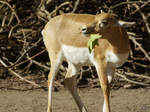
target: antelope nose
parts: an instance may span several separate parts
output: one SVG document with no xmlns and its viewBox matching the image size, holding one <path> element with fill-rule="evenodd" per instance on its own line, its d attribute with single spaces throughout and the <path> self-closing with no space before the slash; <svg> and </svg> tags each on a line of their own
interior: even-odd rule
<svg viewBox="0 0 150 112">
<path fill-rule="evenodd" d="M 87 28 L 88 27 L 84 26 L 82 28 L 82 33 L 85 34 L 87 33 Z"/>
</svg>

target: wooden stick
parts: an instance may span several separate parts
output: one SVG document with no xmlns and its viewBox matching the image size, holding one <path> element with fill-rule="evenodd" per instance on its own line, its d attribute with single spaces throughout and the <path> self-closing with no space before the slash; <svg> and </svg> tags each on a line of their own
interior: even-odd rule
<svg viewBox="0 0 150 112">
<path fill-rule="evenodd" d="M 141 44 L 138 43 L 134 37 L 130 36 L 129 35 L 129 39 L 131 39 L 135 45 L 137 45 L 139 48 L 144 54 L 146 58 L 150 61 L 150 58 L 147 52 L 142 48 Z"/>
<path fill-rule="evenodd" d="M 11 69 L 9 68 L 8 67 L 2 60 L 0 57 L 0 62 L 4 67 L 8 69 L 8 71 L 15 75 L 16 76 L 20 79 L 26 82 L 38 87 L 43 87 L 33 82 L 26 79 L 22 77 L 17 73 Z"/>
<path fill-rule="evenodd" d="M 21 22 L 15 10 L 14 9 L 8 2 L 0 0 L 0 3 L 5 4 L 11 9 L 15 16 L 19 24 Z"/>
<path fill-rule="evenodd" d="M 134 81 L 129 79 L 125 76 L 117 72 L 115 74 L 120 77 L 121 77 L 125 80 L 131 83 L 144 86 L 148 86 L 150 84 L 146 84 L 141 82 Z"/>
</svg>

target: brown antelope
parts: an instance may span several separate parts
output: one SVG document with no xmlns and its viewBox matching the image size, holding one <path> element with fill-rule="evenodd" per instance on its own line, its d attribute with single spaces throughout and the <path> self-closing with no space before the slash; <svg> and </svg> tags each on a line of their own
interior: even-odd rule
<svg viewBox="0 0 150 112">
<path fill-rule="evenodd" d="M 47 23 L 42 33 L 44 40 L 44 42 L 48 52 L 51 64 L 51 68 L 48 77 L 48 108 L 47 112 L 52 112 L 52 88 L 54 79 L 57 73 L 59 67 L 64 59 L 68 62 L 68 68 L 67 73 L 65 77 L 65 85 L 72 95 L 81 112 L 87 112 L 87 110 L 80 98 L 77 91 L 77 87 L 76 74 L 79 69 L 84 65 L 95 65 L 100 82 L 104 97 L 103 112 L 110 112 L 110 105 L 109 96 L 110 92 L 109 87 L 113 77 L 114 71 L 115 73 L 115 68 L 122 65 L 128 57 L 130 48 L 129 45 L 129 40 L 126 32 L 124 28 L 120 25 L 118 20 L 117 20 L 115 15 L 107 13 L 102 13 L 97 15 L 81 14 L 66 14 L 54 17 Z M 87 43 L 90 37 L 90 34 L 98 34 L 102 36 L 98 41 L 98 43 L 93 49 L 90 54 L 87 45 Z"/>
</svg>

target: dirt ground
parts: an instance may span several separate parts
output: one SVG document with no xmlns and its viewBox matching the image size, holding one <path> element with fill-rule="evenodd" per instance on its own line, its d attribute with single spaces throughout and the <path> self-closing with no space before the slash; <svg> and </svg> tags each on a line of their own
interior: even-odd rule
<svg viewBox="0 0 150 112">
<path fill-rule="evenodd" d="M 0 91 L 0 112 L 46 112 L 47 104 L 47 91 L 45 91 L 41 89 L 27 90 L 29 91 L 10 90 L 2 89 Z M 141 89 L 125 89 L 111 90 L 111 106 L 112 112 L 150 112 L 150 91 L 149 89 L 145 89 L 139 88 Z M 90 112 L 102 112 L 103 97 L 102 92 L 99 88 L 83 88 L 85 89 L 80 89 L 80 94 L 82 99 L 86 106 L 89 111 Z M 65 89 L 61 89 L 61 90 L 57 92 L 53 92 L 53 112 L 79 112 L 79 111 L 69 92 Z"/>
</svg>

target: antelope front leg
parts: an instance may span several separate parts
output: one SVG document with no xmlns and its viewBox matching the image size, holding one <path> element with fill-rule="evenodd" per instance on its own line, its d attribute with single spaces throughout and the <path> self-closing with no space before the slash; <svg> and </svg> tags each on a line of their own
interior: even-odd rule
<svg viewBox="0 0 150 112">
<path fill-rule="evenodd" d="M 96 67 L 100 82 L 101 87 L 103 92 L 104 97 L 103 112 L 110 112 L 110 107 L 109 94 L 110 96 L 109 83 L 107 77 L 107 68 L 106 70 L 107 67 L 107 63 L 103 60 L 99 61 L 97 61 Z"/>
</svg>

